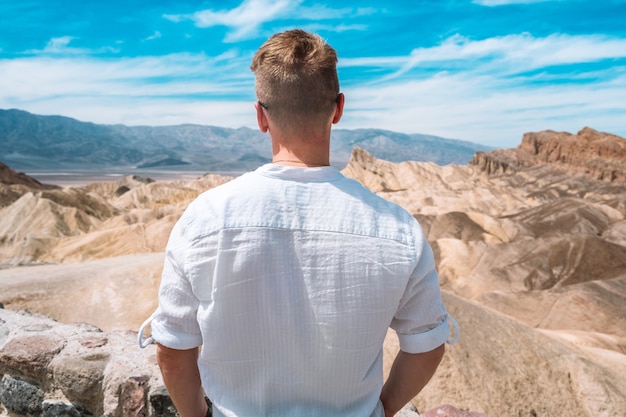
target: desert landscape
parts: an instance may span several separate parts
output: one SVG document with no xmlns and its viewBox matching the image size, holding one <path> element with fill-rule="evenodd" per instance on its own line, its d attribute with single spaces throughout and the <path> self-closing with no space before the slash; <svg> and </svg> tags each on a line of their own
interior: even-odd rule
<svg viewBox="0 0 626 417">
<path fill-rule="evenodd" d="M 356 147 L 342 173 L 357 180 L 380 195 L 403 206 L 419 220 L 435 253 L 446 305 L 461 326 L 461 339 L 450 347 L 432 382 L 413 402 L 419 411 L 446 404 L 492 416 L 565 416 L 622 417 L 626 409 L 626 183 L 626 139 L 586 127 L 577 133 L 545 131 L 525 134 L 517 148 L 477 152 L 469 164 L 438 165 L 431 162 L 388 162 Z M 170 231 L 183 210 L 198 194 L 233 178 L 209 173 L 196 179 L 159 181 L 133 176 L 81 186 L 63 187 L 43 184 L 0 163 L 0 302 L 8 310 L 46 314 L 61 323 L 86 322 L 105 331 L 136 330 L 155 308 L 164 248 Z M 390 332 L 384 349 L 388 359 L 398 350 L 396 338 Z"/>
</svg>

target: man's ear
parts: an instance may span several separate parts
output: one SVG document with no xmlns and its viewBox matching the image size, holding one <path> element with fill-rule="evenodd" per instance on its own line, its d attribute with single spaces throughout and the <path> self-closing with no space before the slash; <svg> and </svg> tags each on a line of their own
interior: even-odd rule
<svg viewBox="0 0 626 417">
<path fill-rule="evenodd" d="M 256 110 L 258 127 L 262 133 L 267 133 L 269 129 L 269 124 L 265 112 L 263 108 L 258 101 L 254 105 Z"/>
<path fill-rule="evenodd" d="M 332 120 L 332 123 L 335 124 L 339 122 L 343 114 L 343 112 L 345 101 L 345 97 L 343 93 L 339 93 L 337 97 L 336 104 L 336 108 L 335 113 Z"/>
</svg>

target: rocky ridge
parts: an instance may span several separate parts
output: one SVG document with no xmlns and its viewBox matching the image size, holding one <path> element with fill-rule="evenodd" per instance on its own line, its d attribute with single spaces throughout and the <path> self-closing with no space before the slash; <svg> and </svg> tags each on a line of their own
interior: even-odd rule
<svg viewBox="0 0 626 417">
<path fill-rule="evenodd" d="M 479 167 L 489 173 L 507 172 L 547 163 L 554 169 L 558 169 L 568 173 L 578 174 L 583 173 L 592 177 L 606 182 L 622 184 L 626 183 L 626 141 L 618 136 L 585 127 L 576 134 L 550 131 L 532 132 L 524 134 L 521 144 L 515 149 L 507 149 L 488 152 L 477 152 L 470 163 Z"/>
<path fill-rule="evenodd" d="M 380 160 L 361 150 L 356 150 L 345 172 L 382 196 L 403 206 L 418 218 L 434 250 L 447 305 L 463 329 L 461 344 L 450 348 L 434 380 L 416 400 L 418 406 L 441 403 L 454 397 L 454 404 L 493 415 L 614 416 L 626 408 L 626 382 L 620 376 L 626 369 L 626 189 L 618 175 L 598 175 L 583 168 L 585 158 L 602 160 L 606 148 L 622 149 L 625 140 L 614 136 L 595 133 L 591 137 L 604 146 L 583 157 L 570 151 L 571 166 L 561 160 L 538 161 L 539 157 L 514 150 L 477 156 L 472 164 L 464 166 L 407 162 L 395 164 Z M 541 137 L 549 144 L 559 140 L 559 134 L 541 132 L 524 138 Z M 626 167 L 626 159 L 611 152 L 607 165 Z M 502 153 L 511 157 L 516 163 L 503 164 Z M 467 390 L 472 381 L 480 388 Z"/>
<path fill-rule="evenodd" d="M 626 159 L 619 159 L 624 139 L 583 128 L 583 136 L 548 132 L 526 134 L 519 148 L 476 155 L 472 164 L 439 166 L 433 163 L 413 162 L 393 163 L 376 158 L 362 149 L 355 149 L 344 172 L 387 199 L 397 202 L 419 219 L 435 253 L 446 304 L 463 329 L 460 343 L 450 348 L 433 382 L 413 401 L 421 411 L 446 403 L 494 416 L 507 415 L 616 416 L 626 405 L 626 330 L 626 187 L 618 175 L 601 175 L 587 168 L 586 160 L 596 160 L 596 166 L 626 166 Z M 0 261 L 6 269 L 0 271 L 0 300 L 8 309 L 48 314 L 65 323 L 87 321 L 107 331 L 135 329 L 154 308 L 164 246 L 170 229 L 188 202 L 202 191 L 230 179 L 208 175 L 191 181 L 153 182 L 130 177 L 114 182 L 54 190 L 18 189 L 17 197 L 0 209 Z M 391 333 L 385 345 L 385 360 L 394 355 L 397 345 Z M 585 141 L 593 137 L 594 146 L 581 146 L 575 141 Z M 520 147 L 541 142 L 533 153 Z M 583 149 L 588 154 L 578 155 L 573 149 Z M 23 219 L 23 213 L 29 213 L 30 222 Z"/>
<path fill-rule="evenodd" d="M 12 203 L 20 197 L 24 193 L 33 190 L 41 190 L 57 187 L 45 185 L 33 178 L 23 173 L 17 172 L 0 161 L 0 207 L 4 207 Z"/>
<path fill-rule="evenodd" d="M 111 183 L 92 184 L 81 188 L 68 187 L 63 189 L 45 190 L 20 189 L 15 194 L 12 202 L 0 210 L 0 266 L 40 263 L 72 262 L 138 253 L 162 251 L 169 235 L 169 231 L 186 205 L 202 191 L 229 180 L 231 178 L 208 174 L 194 181 L 175 181 L 167 183 L 157 183 L 136 177 L 127 177 Z"/>
<path fill-rule="evenodd" d="M 0 184 L 7 186 L 15 185 L 18 186 L 24 186 L 28 187 L 32 189 L 43 189 L 47 187 L 45 186 L 35 179 L 23 173 L 16 172 L 4 163 L 0 162 Z"/>
</svg>

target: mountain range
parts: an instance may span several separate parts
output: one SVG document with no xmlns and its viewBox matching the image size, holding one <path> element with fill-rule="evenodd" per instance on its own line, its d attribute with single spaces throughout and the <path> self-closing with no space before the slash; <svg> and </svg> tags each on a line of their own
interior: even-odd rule
<svg viewBox="0 0 626 417">
<path fill-rule="evenodd" d="M 35 169 L 105 169 L 109 167 L 155 168 L 174 168 L 178 170 L 201 170 L 207 172 L 241 172 L 253 169 L 271 160 L 271 148 L 269 137 L 259 131 L 243 127 L 236 129 L 189 124 L 157 127 L 143 126 L 103 125 L 79 121 L 68 117 L 36 115 L 16 109 L 0 110 L 0 160 L 15 169 L 27 171 Z M 453 163 L 467 164 L 476 151 L 486 151 L 492 148 L 469 142 L 419 134 L 407 134 L 375 129 L 342 130 L 337 128 L 332 132 L 331 148 L 331 163 L 341 169 L 347 164 L 353 148 L 357 146 L 380 157 L 393 162 L 408 160 L 429 161 L 442 165 Z"/>
</svg>

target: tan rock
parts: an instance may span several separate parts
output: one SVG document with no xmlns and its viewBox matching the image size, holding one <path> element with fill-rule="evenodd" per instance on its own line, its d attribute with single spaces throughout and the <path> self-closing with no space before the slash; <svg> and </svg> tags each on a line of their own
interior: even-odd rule
<svg viewBox="0 0 626 417">
<path fill-rule="evenodd" d="M 65 396 L 74 404 L 78 404 L 91 401 L 102 396 L 102 382 L 105 368 L 110 359 L 110 355 L 104 351 L 99 353 L 86 353 L 76 356 L 58 355 L 50 364 L 54 377 L 54 381 L 60 388 Z"/>
<path fill-rule="evenodd" d="M 473 160 L 472 164 L 491 174 L 513 172 L 519 169 L 546 163 L 552 164 L 558 169 L 572 173 L 583 173 L 602 181 L 622 184 L 626 183 L 626 170 L 624 162 L 626 158 L 626 140 L 618 136 L 601 132 L 585 127 L 575 135 L 565 132 L 556 132 L 552 131 L 532 132 L 524 134 L 521 144 L 514 150 L 501 150 L 489 153 L 481 152 L 477 153 Z"/>
<path fill-rule="evenodd" d="M 87 322 L 105 330 L 120 330 L 137 329 L 140 323 L 154 311 L 157 303 L 156 299 L 164 253 L 148 253 L 63 265 L 44 265 L 18 268 L 0 269 L 0 301 L 7 309 L 18 310 L 24 309 L 37 313 L 44 313 L 64 323 Z"/>
<path fill-rule="evenodd" d="M 442 405 L 429 410 L 419 416 L 424 417 L 488 417 L 484 414 L 472 411 L 461 410 L 457 408 L 450 405 Z"/>
<path fill-rule="evenodd" d="M 82 324 L 62 324 L 42 315 L 36 315 L 0 309 L 0 344 L 0 373 L 5 381 L 20 381 L 19 376 L 28 376 L 28 383 L 23 387 L 14 387 L 12 397 L 36 391 L 37 397 L 24 404 L 11 404 L 12 408 L 38 411 L 23 413 L 30 415 L 41 413 L 42 408 L 55 407 L 61 410 L 75 410 L 74 406 L 79 407 L 87 414 L 93 415 L 128 416 L 145 416 L 153 414 L 149 401 L 150 393 L 161 392 L 163 383 L 155 357 L 155 345 L 140 350 L 137 345 L 136 333 L 126 331 L 102 332 L 93 326 Z M 9 416 L 0 408 L 0 416 Z"/>
<path fill-rule="evenodd" d="M 0 374 L 4 373 L 8 373 L 29 378 L 37 378 L 46 379 L 47 366 L 58 353 L 64 348 L 65 344 L 64 340 L 53 335 L 42 334 L 34 333 L 30 334 L 26 333 L 18 337 L 13 338 L 7 341 L 0 349 Z M 42 330 L 43 326 L 37 326 L 34 328 L 29 326 L 30 331 L 35 332 L 35 328 Z"/>
<path fill-rule="evenodd" d="M 461 328 L 461 336 L 457 345 L 448 346 L 443 361 L 432 380 L 414 400 L 418 410 L 430 410 L 442 404 L 449 404 L 460 409 L 483 413 L 489 416 L 545 415 L 553 416 L 617 416 L 626 406 L 626 380 L 620 377 L 626 372 L 626 362 L 623 355 L 608 355 L 602 358 L 589 355 L 586 351 L 561 339 L 546 335 L 507 316 L 445 292 L 444 300 L 452 316 L 457 319 Z M 391 359 L 398 350 L 397 338 L 390 332 L 385 343 L 385 372 L 389 370 Z"/>
</svg>

